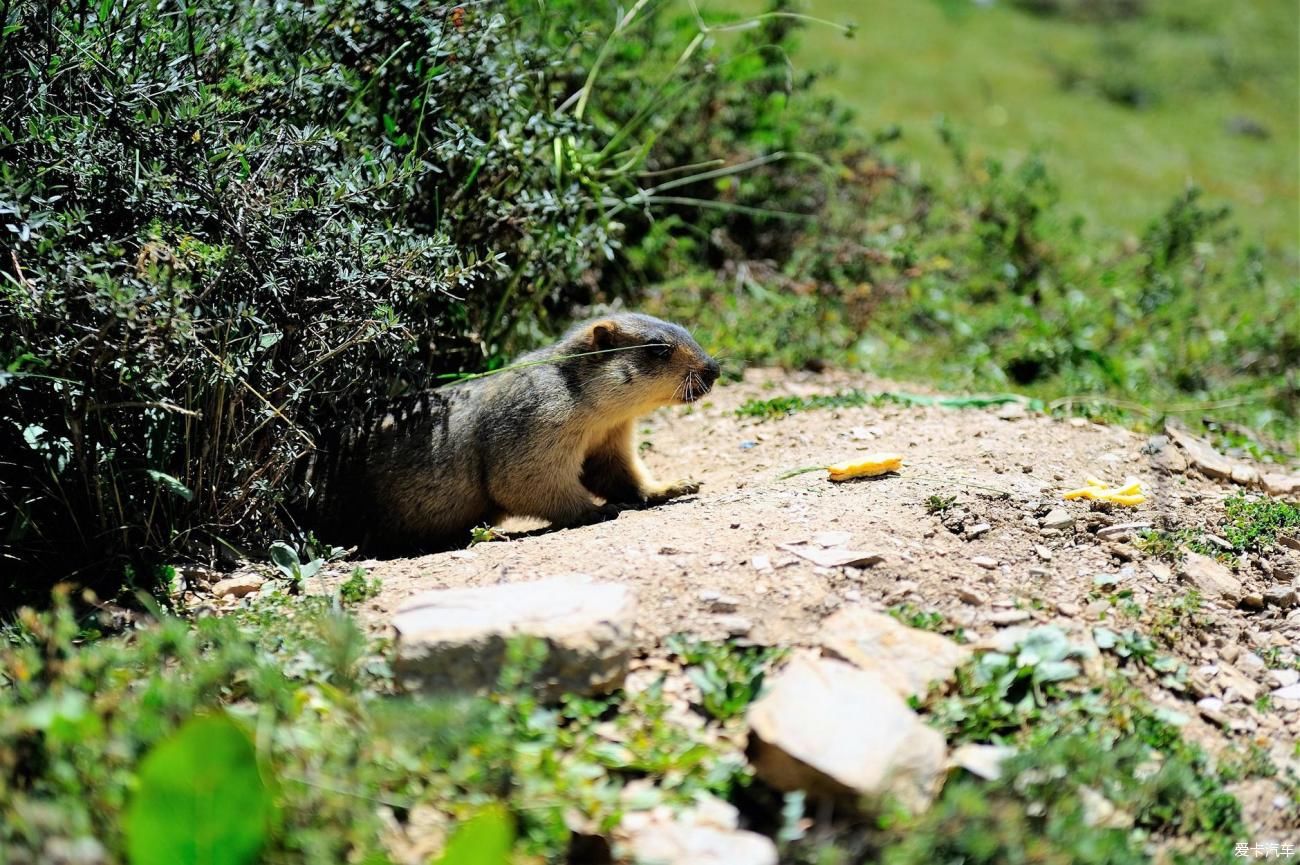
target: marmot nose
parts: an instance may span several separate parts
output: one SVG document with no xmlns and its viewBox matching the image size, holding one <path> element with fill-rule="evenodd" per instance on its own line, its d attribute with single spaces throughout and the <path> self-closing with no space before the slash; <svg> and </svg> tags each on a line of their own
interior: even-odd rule
<svg viewBox="0 0 1300 865">
<path fill-rule="evenodd" d="M 702 374 L 706 381 L 710 386 L 716 381 L 720 374 L 720 366 L 716 360 L 710 358 L 708 361 Z"/>
</svg>

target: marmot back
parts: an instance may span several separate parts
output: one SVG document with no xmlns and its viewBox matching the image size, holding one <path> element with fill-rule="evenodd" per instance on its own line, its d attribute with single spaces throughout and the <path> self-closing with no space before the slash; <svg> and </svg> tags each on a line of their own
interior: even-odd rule
<svg viewBox="0 0 1300 865">
<path fill-rule="evenodd" d="M 624 313 L 577 324 L 555 345 L 527 354 L 503 372 L 441 388 L 395 404 L 386 416 L 352 436 L 352 445 L 337 453 L 324 473 L 318 534 L 334 542 L 359 544 L 369 554 L 416 553 L 464 545 L 473 526 L 495 523 L 507 515 L 541 518 L 560 528 L 593 521 L 608 513 L 592 497 L 612 505 L 660 502 L 699 490 L 690 480 L 663 484 L 652 477 L 635 451 L 634 420 L 660 406 L 692 402 L 709 392 L 718 375 L 718 365 L 682 327 L 645 315 Z"/>
</svg>

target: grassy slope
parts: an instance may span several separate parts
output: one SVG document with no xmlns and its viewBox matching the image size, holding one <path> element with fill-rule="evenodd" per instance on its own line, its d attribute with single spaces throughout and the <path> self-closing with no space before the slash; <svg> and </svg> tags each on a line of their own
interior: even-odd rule
<svg viewBox="0 0 1300 865">
<path fill-rule="evenodd" d="M 1231 204 L 1241 225 L 1296 268 L 1300 220 L 1300 113 L 1296 113 L 1300 83 L 1300 6 L 1290 0 L 1258 0 L 1229 4 L 1200 0 L 1157 0 L 1146 19 L 1099 27 L 1024 14 L 997 2 L 985 8 L 962 0 L 948 2 L 811 0 L 810 13 L 859 25 L 853 40 L 828 28 L 809 27 L 796 63 L 806 68 L 832 62 L 838 70 L 824 84 L 855 108 L 867 130 L 898 122 L 905 130 L 904 149 L 921 172 L 942 173 L 951 164 L 929 127 L 937 115 L 945 115 L 965 131 L 975 157 L 985 154 L 1013 160 L 1037 149 L 1062 186 L 1063 201 L 1104 233 L 1139 230 L 1190 179 L 1205 188 L 1210 197 Z M 1097 79 L 1114 84 L 1136 83 L 1151 93 L 1153 102 L 1139 110 L 1114 103 L 1097 92 Z M 1231 134 L 1225 123 L 1236 116 L 1250 117 L 1271 131 L 1267 140 Z M 1056 69 L 1078 69 L 1093 81 L 1064 92 Z"/>
</svg>

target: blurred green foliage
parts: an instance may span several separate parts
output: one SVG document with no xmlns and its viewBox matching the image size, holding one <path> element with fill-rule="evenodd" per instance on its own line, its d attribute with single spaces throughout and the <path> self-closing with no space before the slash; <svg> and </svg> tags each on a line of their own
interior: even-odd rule
<svg viewBox="0 0 1300 865">
<path fill-rule="evenodd" d="M 276 595 L 226 616 L 189 622 L 168 617 L 119 637 L 94 640 L 63 598 L 47 614 L 24 610 L 17 625 L 0 632 L 0 841 L 11 865 L 40 862 L 49 844 L 94 843 L 114 863 L 147 842 L 162 856 L 203 824 L 180 813 L 189 797 L 218 797 L 203 813 L 214 832 L 228 828 L 226 807 L 237 807 L 246 842 L 261 822 L 268 799 L 246 746 L 233 747 L 233 723 L 256 733 L 256 756 L 272 785 L 280 817 L 268 826 L 264 861 L 383 862 L 394 827 L 416 808 L 439 816 L 445 828 L 479 814 L 496 802 L 516 820 L 519 852 L 555 858 L 568 847 L 570 811 L 607 830 L 628 805 L 621 794 L 629 780 L 651 776 L 657 783 L 636 806 L 689 803 L 704 791 L 726 797 L 748 782 L 749 769 L 735 744 L 677 720 L 659 682 L 642 691 L 596 699 L 569 697 L 552 706 L 540 702 L 526 686 L 539 646 L 516 644 L 496 695 L 485 697 L 396 695 L 384 656 L 385 644 L 366 639 L 350 615 L 332 608 L 329 599 Z M 218 767 L 185 766 L 218 756 L 226 739 L 234 749 Z M 189 720 L 224 709 L 234 721 Z M 705 648 L 731 669 L 725 648 Z M 164 819 L 177 832 L 161 835 Z M 195 746 L 201 731 L 206 750 Z"/>
</svg>

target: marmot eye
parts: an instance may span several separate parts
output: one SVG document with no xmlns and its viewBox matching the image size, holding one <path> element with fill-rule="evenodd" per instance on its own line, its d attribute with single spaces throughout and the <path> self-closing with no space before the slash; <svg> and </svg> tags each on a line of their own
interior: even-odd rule
<svg viewBox="0 0 1300 865">
<path fill-rule="evenodd" d="M 652 350 L 657 357 L 665 359 L 669 357 L 673 351 L 673 347 L 670 345 L 664 344 L 654 345 Z"/>
</svg>

